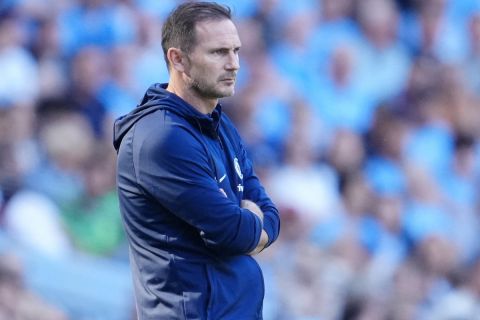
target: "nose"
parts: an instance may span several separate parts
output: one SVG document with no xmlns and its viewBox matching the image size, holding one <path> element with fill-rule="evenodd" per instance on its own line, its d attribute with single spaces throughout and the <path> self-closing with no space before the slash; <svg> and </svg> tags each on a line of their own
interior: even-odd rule
<svg viewBox="0 0 480 320">
<path fill-rule="evenodd" d="M 235 71 L 239 69 L 240 67 L 239 57 L 237 52 L 232 51 L 228 56 L 228 61 L 225 67 L 227 71 Z"/>
</svg>

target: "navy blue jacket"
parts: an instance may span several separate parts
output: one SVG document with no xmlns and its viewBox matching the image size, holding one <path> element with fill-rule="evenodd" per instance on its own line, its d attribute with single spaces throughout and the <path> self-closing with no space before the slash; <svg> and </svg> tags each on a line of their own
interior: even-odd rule
<svg viewBox="0 0 480 320">
<path fill-rule="evenodd" d="M 166 85 L 155 84 L 149 88 L 142 101 L 132 112 L 118 119 L 114 127 L 114 146 L 118 152 L 117 167 L 117 181 L 121 211 L 130 245 L 130 255 L 139 319 L 261 319 L 264 285 L 262 273 L 256 261 L 247 254 L 257 246 L 263 228 L 269 236 L 269 246 L 278 236 L 280 223 L 277 209 L 267 195 L 254 172 L 238 134 L 230 120 L 222 113 L 220 104 L 210 115 L 204 115 L 176 95 L 165 90 Z M 239 207 L 243 198 L 257 203 L 264 213 L 264 223 L 249 210 Z M 220 188 L 224 190 L 228 197 L 220 192 Z"/>
</svg>

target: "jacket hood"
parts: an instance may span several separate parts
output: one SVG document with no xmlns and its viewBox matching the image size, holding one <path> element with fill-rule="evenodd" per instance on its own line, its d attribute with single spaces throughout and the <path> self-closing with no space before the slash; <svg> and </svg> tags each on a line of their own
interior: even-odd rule
<svg viewBox="0 0 480 320">
<path fill-rule="evenodd" d="M 207 134 L 213 137 L 218 137 L 218 128 L 222 111 L 219 103 L 211 114 L 203 114 L 178 96 L 166 90 L 167 84 L 163 84 L 155 83 L 148 89 L 139 105 L 129 113 L 117 119 L 114 124 L 113 141 L 113 146 L 117 152 L 123 139 L 126 134 L 140 119 L 149 114 L 159 110 L 166 110 L 184 118 L 203 133 Z"/>
</svg>

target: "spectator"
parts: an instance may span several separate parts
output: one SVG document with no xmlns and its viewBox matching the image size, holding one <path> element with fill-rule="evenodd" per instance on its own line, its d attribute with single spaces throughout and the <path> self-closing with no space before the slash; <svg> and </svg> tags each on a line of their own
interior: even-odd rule
<svg viewBox="0 0 480 320">
<path fill-rule="evenodd" d="M 118 199 L 115 187 L 115 169 L 111 164 L 115 157 L 114 153 L 110 146 L 99 143 L 95 146 L 91 155 L 86 161 L 84 174 L 85 188 L 85 192 L 72 202 L 62 208 L 62 216 L 67 232 L 77 249 L 86 253 L 101 255 L 109 257 L 121 257 L 126 258 L 126 255 L 120 251 L 126 246 L 123 227 L 120 216 L 118 215 L 119 209 Z"/>
<path fill-rule="evenodd" d="M 38 66 L 30 53 L 25 48 L 25 27 L 17 14 L 12 11 L 0 17 L 0 70 L 2 70 L 2 76 L 0 80 L 0 101 L 5 101 L 8 103 L 32 103 L 36 98 L 39 90 L 38 71 Z"/>
<path fill-rule="evenodd" d="M 104 127 L 106 124 L 107 115 L 105 106 L 101 100 L 100 93 L 106 83 L 107 77 L 106 58 L 105 53 L 99 47 L 83 47 L 73 58 L 71 69 L 71 76 L 72 80 L 68 96 L 71 100 L 72 106 L 78 111 L 83 114 L 91 126 L 96 137 L 101 138 L 104 134 Z"/>
<path fill-rule="evenodd" d="M 398 41 L 398 12 L 392 0 L 369 0 L 363 2 L 358 7 L 358 18 L 362 33 L 362 41 L 358 42 L 359 47 L 358 56 L 358 77 L 357 81 L 361 84 L 365 93 L 377 104 L 391 98 L 400 93 L 407 80 L 410 68 L 411 62 L 405 47 L 402 43 Z M 375 70 L 375 78 L 371 77 L 371 70 Z"/>
</svg>

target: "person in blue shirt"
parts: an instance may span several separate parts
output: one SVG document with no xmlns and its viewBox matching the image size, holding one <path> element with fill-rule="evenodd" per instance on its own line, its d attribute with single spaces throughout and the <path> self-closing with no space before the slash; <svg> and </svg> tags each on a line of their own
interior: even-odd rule
<svg viewBox="0 0 480 320">
<path fill-rule="evenodd" d="M 239 134 L 230 120 L 223 112 L 218 99 L 233 95 L 239 64 L 239 51 L 241 43 L 229 8 L 211 2 L 187 2 L 177 7 L 168 17 L 162 29 L 162 45 L 170 76 L 168 84 L 154 84 L 149 88 L 140 104 L 132 111 L 116 120 L 114 127 L 114 146 L 117 151 L 117 182 L 121 211 L 130 247 L 130 260 L 134 281 L 138 318 L 142 320 L 153 319 L 262 319 L 264 283 L 261 269 L 253 257 L 273 243 L 279 235 L 280 223 L 278 210 L 268 196 L 255 173 Z"/>
</svg>

